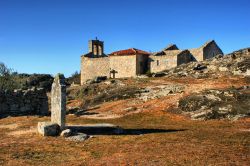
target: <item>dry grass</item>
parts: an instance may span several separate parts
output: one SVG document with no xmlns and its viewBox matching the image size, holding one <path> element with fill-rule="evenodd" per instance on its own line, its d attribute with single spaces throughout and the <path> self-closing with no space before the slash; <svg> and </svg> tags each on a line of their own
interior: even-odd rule
<svg viewBox="0 0 250 166">
<path fill-rule="evenodd" d="M 38 121 L 48 120 L 48 118 L 28 117 L 8 118 L 0 120 L 0 125 L 15 121 L 17 123 L 22 124 L 17 128 L 13 129 L 5 128 L 0 128 L 0 163 L 3 165 L 128 165 L 223 165 L 249 165 L 250 145 L 250 135 L 249 131 L 250 123 L 250 119 L 247 119 L 235 122 L 227 121 L 193 121 L 175 118 L 169 118 L 177 116 L 169 113 L 163 113 L 159 115 L 148 113 L 140 113 L 127 116 L 117 119 L 99 120 L 88 119 L 71 116 L 67 117 L 68 123 L 75 124 L 98 123 L 106 122 L 119 125 L 126 129 L 137 132 L 140 131 L 141 135 L 131 132 L 127 135 L 109 135 L 103 134 L 90 139 L 84 142 L 73 142 L 67 141 L 60 137 L 42 137 L 37 134 L 32 132 L 16 137 L 9 134 L 19 130 L 29 129 L 31 125 L 35 127 Z"/>
<path fill-rule="evenodd" d="M 50 119 L 49 117 L 40 118 L 35 116 L 21 117 L 11 117 L 0 119 L 0 165 L 102 165 L 196 165 L 250 165 L 250 118 L 237 121 L 209 120 L 211 121 L 192 121 L 182 116 L 165 111 L 175 107 L 180 98 L 188 95 L 193 92 L 211 88 L 227 88 L 231 86 L 241 86 L 247 84 L 246 80 L 242 78 L 236 77 L 213 79 L 198 79 L 180 78 L 176 79 L 156 78 L 137 83 L 132 80 L 126 80 L 126 84 L 142 86 L 177 83 L 187 85 L 184 93 L 168 96 L 143 103 L 137 102 L 133 99 L 121 100 L 104 103 L 98 108 L 91 111 L 104 116 L 102 119 L 98 118 L 93 119 L 86 115 L 78 117 L 73 115 L 67 115 L 67 123 L 71 124 L 110 123 L 118 125 L 127 130 L 129 134 L 121 135 L 110 135 L 103 133 L 87 140 L 84 142 L 71 142 L 59 137 L 43 137 L 34 132 L 33 127 L 36 127 L 38 121 L 46 121 Z M 124 113 L 123 109 L 131 106 L 136 107 L 138 112 L 128 113 Z M 107 119 L 108 115 L 115 117 Z M 71 104 L 79 101 L 72 101 Z"/>
</svg>

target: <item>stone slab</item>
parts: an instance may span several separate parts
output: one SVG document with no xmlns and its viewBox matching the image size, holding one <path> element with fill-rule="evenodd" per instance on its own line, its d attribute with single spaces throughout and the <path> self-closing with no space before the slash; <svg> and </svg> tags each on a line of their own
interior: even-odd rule
<svg viewBox="0 0 250 166">
<path fill-rule="evenodd" d="M 60 132 L 60 127 L 57 123 L 49 122 L 38 122 L 38 127 L 37 125 L 38 133 L 41 134 L 43 136 L 58 136 Z"/>
</svg>

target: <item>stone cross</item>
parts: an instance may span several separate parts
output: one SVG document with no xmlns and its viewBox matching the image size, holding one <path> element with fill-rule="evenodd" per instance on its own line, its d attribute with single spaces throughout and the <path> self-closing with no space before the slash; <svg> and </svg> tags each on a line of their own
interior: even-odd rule
<svg viewBox="0 0 250 166">
<path fill-rule="evenodd" d="M 111 75 L 112 73 L 111 78 L 115 78 L 115 74 L 118 73 L 118 72 L 113 69 L 113 70 L 110 71 L 110 73 Z"/>
<path fill-rule="evenodd" d="M 66 106 L 66 88 L 65 79 L 64 75 L 60 74 L 57 74 L 54 79 L 54 81 L 52 85 L 51 96 L 51 122 L 56 123 L 60 126 L 61 130 L 64 129 L 65 125 Z"/>
</svg>

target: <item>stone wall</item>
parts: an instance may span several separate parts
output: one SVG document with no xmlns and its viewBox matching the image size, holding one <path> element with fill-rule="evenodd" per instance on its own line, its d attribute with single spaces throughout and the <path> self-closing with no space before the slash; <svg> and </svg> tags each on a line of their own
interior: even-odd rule
<svg viewBox="0 0 250 166">
<path fill-rule="evenodd" d="M 153 73 L 154 73 L 166 70 L 177 66 L 183 64 L 187 63 L 194 60 L 193 56 L 191 55 L 189 51 L 185 50 L 187 51 L 183 51 L 176 55 L 151 55 L 150 58 L 150 72 Z"/>
<path fill-rule="evenodd" d="M 115 71 L 115 78 L 133 77 L 137 76 L 136 75 L 136 56 L 134 55 L 123 55 L 121 56 L 109 56 L 110 60 L 110 69 Z M 113 78 L 113 74 L 111 74 L 112 79 Z"/>
<path fill-rule="evenodd" d="M 203 57 L 203 48 L 199 48 L 195 49 L 189 49 L 190 53 L 193 55 L 197 62 L 198 61 L 203 61 L 204 60 Z"/>
<path fill-rule="evenodd" d="M 173 55 L 174 56 L 164 55 L 161 55 L 157 56 L 150 56 L 150 72 L 153 73 L 159 72 L 164 70 L 172 68 L 177 66 L 177 56 Z"/>
<path fill-rule="evenodd" d="M 192 56 L 188 50 L 186 50 L 177 55 L 177 66 L 182 65 L 180 64 L 185 64 L 195 60 L 193 56 Z"/>
<path fill-rule="evenodd" d="M 98 76 L 106 76 L 109 78 L 114 78 L 135 77 L 140 74 L 146 73 L 148 69 L 148 55 L 123 55 L 121 56 L 114 56 L 95 58 L 82 57 L 81 60 L 82 60 L 81 65 L 81 84 L 83 85 L 87 80 L 92 79 L 93 79 Z"/>
<path fill-rule="evenodd" d="M 31 88 L 33 89 L 24 90 L 4 91 L 0 91 L 0 116 L 13 115 L 47 115 L 48 113 L 48 98 L 45 90 L 41 88 L 37 89 L 35 88 Z"/>
<path fill-rule="evenodd" d="M 215 42 L 216 41 L 212 41 L 204 44 L 202 47 L 194 49 L 191 49 L 189 50 L 193 56 L 194 56 L 197 61 L 202 61 L 208 59 L 209 59 L 216 56 L 216 55 L 221 54 L 223 55 L 223 52 L 222 51 Z"/>
<path fill-rule="evenodd" d="M 210 44 L 205 47 L 204 46 L 203 53 L 204 51 L 203 60 L 208 59 L 209 59 L 216 56 L 216 55 L 221 54 L 223 55 L 223 53 L 220 48 L 219 48 L 215 42 L 211 42 Z"/>
<path fill-rule="evenodd" d="M 105 76 L 109 77 L 110 73 L 109 61 L 109 57 L 94 58 L 82 57 L 81 58 L 81 84 L 83 85 L 87 80 L 92 79 L 98 76 Z"/>
<path fill-rule="evenodd" d="M 176 63 L 176 58 L 174 56 L 170 56 L 172 57 L 165 55 L 155 56 L 151 55 L 153 56 L 150 56 L 150 72 L 153 73 L 159 72 L 167 69 L 169 66 L 170 61 L 173 61 L 170 63 Z"/>
</svg>

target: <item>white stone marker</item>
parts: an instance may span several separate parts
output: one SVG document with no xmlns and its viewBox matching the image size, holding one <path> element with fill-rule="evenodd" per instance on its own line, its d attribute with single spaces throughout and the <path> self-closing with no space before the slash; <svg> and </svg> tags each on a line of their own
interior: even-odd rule
<svg viewBox="0 0 250 166">
<path fill-rule="evenodd" d="M 61 130 L 63 130 L 65 126 L 66 105 L 66 89 L 65 78 L 63 74 L 57 74 L 54 79 L 54 81 L 52 85 L 51 94 L 51 122 L 56 123 L 59 125 Z"/>
</svg>

